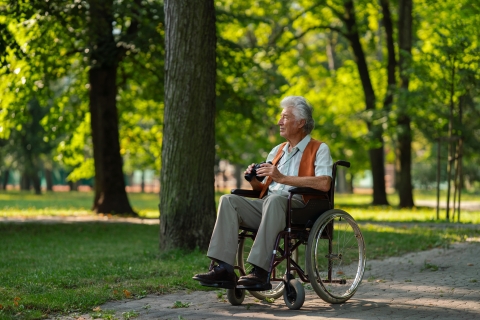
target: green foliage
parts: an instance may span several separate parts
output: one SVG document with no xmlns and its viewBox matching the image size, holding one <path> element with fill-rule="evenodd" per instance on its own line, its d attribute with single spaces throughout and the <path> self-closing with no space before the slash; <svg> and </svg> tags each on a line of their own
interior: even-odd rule
<svg viewBox="0 0 480 320">
<path fill-rule="evenodd" d="M 450 108 L 453 107 L 453 134 L 465 138 L 464 153 L 467 161 L 472 157 L 477 158 L 477 150 L 480 145 L 480 138 L 477 119 L 480 114 L 480 108 L 478 100 L 478 85 L 480 78 L 479 66 L 480 60 L 480 48 L 478 40 L 480 34 L 478 30 L 480 8 L 471 1 L 464 0 L 460 1 L 444 1 L 440 2 L 420 1 L 416 8 L 421 21 L 417 32 L 418 38 L 413 57 L 412 86 L 414 94 L 411 106 L 415 124 L 429 140 L 447 135 Z M 459 114 L 459 104 L 461 104 L 463 114 Z"/>
<path fill-rule="evenodd" d="M 60 146 L 54 156 L 59 163 L 74 170 L 69 179 L 74 181 L 94 176 L 90 160 L 92 156 L 90 133 L 90 120 L 88 111 L 89 87 L 87 72 L 91 64 L 100 62 L 94 54 L 91 35 L 88 31 L 93 28 L 89 1 L 78 1 L 74 4 L 53 0 L 48 2 L 17 1 L 2 5 L 1 28 L 8 28 L 10 38 L 19 46 L 9 46 L 6 54 L 1 57 L 8 63 L 0 70 L 2 98 L 0 102 L 0 138 L 13 140 L 12 134 L 22 128 L 28 119 L 24 111 L 26 104 L 34 98 L 48 111 L 39 120 L 46 131 L 33 133 L 43 141 L 39 145 L 47 143 Z M 131 167 L 159 168 L 161 143 L 161 117 L 163 94 L 163 5 L 161 1 L 142 1 L 137 3 L 114 1 L 112 9 L 114 24 L 113 34 L 118 48 L 124 55 L 118 77 L 118 106 L 120 117 L 122 152 Z M 133 112 L 137 113 L 137 108 L 143 112 L 140 117 L 127 117 Z M 133 27 L 138 35 L 133 34 Z"/>
<path fill-rule="evenodd" d="M 477 150 L 480 146 L 480 134 L 476 120 L 480 115 L 478 95 L 479 65 L 479 7 L 474 0 L 414 1 L 414 38 L 408 98 L 402 92 L 395 92 L 396 98 L 390 110 L 382 110 L 386 89 L 386 47 L 381 8 L 377 1 L 354 0 L 358 30 L 376 97 L 376 110 L 365 111 L 364 95 L 355 60 L 351 52 L 344 21 L 344 1 L 336 0 L 266 1 L 252 0 L 244 1 L 222 0 L 215 2 L 217 15 L 216 151 L 219 158 L 243 165 L 263 160 L 270 149 L 281 141 L 276 127 L 279 100 L 285 95 L 305 95 L 314 107 L 314 117 L 317 124 L 312 136 L 329 144 L 334 158 L 352 160 L 351 174 L 357 174 L 370 166 L 366 149 L 379 143 L 367 129 L 366 120 L 382 128 L 387 164 L 395 161 L 395 142 L 399 133 L 397 123 L 399 111 L 396 100 L 407 98 L 408 104 L 407 113 L 412 120 L 414 163 L 425 163 L 428 154 L 433 159 L 431 146 L 435 139 L 446 134 L 448 123 L 450 102 L 454 103 L 454 134 L 464 136 L 464 158 L 471 185 L 478 181 L 478 173 L 474 165 L 478 159 Z M 29 131 L 33 140 L 29 144 L 41 147 L 38 155 L 45 160 L 52 158 L 73 173 L 69 177 L 72 181 L 93 176 L 87 72 L 93 62 L 92 36 L 89 32 L 89 1 L 78 1 L 74 4 L 58 0 L 1 2 L 0 25 L 0 145 L 5 146 L 0 153 L 0 169 L 19 168 L 24 161 L 20 154 L 25 148 L 18 148 L 21 134 Z M 136 169 L 160 170 L 163 123 L 164 16 L 162 0 L 133 2 L 113 0 L 114 40 L 123 53 L 117 77 L 118 90 L 117 103 L 120 126 L 121 151 L 124 161 L 124 170 L 129 173 Z M 397 1 L 389 1 L 395 27 L 398 19 Z M 28 109 L 33 100 L 41 111 L 36 117 Z M 132 23 L 139 20 L 137 38 L 132 35 Z M 458 122 L 460 102 L 463 106 L 462 125 Z M 397 53 L 397 59 L 404 53 Z"/>
</svg>

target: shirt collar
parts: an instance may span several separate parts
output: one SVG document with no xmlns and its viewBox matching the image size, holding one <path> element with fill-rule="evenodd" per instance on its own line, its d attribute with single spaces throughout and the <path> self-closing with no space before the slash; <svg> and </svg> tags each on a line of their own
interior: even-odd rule
<svg viewBox="0 0 480 320">
<path fill-rule="evenodd" d="M 295 146 L 303 153 L 306 147 L 310 141 L 311 140 L 311 136 L 309 134 L 307 135 Z M 283 151 L 286 153 L 288 153 L 289 142 L 284 146 Z"/>
</svg>

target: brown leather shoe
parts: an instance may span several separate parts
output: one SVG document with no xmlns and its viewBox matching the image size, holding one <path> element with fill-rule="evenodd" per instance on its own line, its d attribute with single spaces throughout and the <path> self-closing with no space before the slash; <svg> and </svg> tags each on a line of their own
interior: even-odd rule
<svg viewBox="0 0 480 320">
<path fill-rule="evenodd" d="M 265 270 L 256 266 L 254 266 L 254 267 L 248 275 L 240 277 L 237 283 L 242 286 L 249 287 L 254 287 L 260 285 L 262 286 L 268 283 L 268 272 Z"/>
<path fill-rule="evenodd" d="M 193 277 L 193 279 L 199 281 L 201 285 L 206 286 L 223 288 L 228 289 L 235 289 L 237 281 L 237 275 L 233 272 L 228 272 L 224 267 L 216 265 L 211 271 L 207 272 L 209 273 L 198 274 Z"/>
</svg>

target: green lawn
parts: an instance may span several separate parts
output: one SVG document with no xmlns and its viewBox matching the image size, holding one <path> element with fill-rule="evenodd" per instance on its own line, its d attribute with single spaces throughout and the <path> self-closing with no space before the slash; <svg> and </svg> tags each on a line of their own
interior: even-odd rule
<svg viewBox="0 0 480 320">
<path fill-rule="evenodd" d="M 208 290 L 190 279 L 193 274 L 206 271 L 209 262 L 203 251 L 198 250 L 191 252 L 180 251 L 158 252 L 158 225 L 90 222 L 78 223 L 57 223 L 45 224 L 31 222 L 27 223 L 0 223 L 0 319 L 36 319 L 74 312 L 89 312 L 96 316 L 92 310 L 106 301 L 120 299 L 137 299 L 147 294 L 164 294 L 178 289 L 197 290 Z M 435 247 L 446 247 L 453 242 L 463 241 L 468 237 L 480 237 L 480 230 L 469 228 L 458 229 L 456 224 L 450 224 L 445 228 L 433 228 L 423 222 L 429 222 L 434 217 L 435 209 L 419 208 L 408 210 L 399 210 L 392 207 L 369 207 L 369 196 L 362 195 L 348 196 L 338 195 L 336 205 L 348 211 L 359 221 L 366 242 L 367 259 L 380 259 Z M 39 196 L 18 192 L 2 192 L 0 196 L 0 216 L 6 217 L 21 216 L 25 217 L 43 215 L 91 215 L 89 209 L 92 199 L 92 193 L 56 193 Z M 145 217 L 158 217 L 158 196 L 154 194 L 130 194 L 130 200 L 137 211 Z M 400 224 L 393 226 L 379 224 L 374 221 L 419 221 L 416 226 Z M 480 213 L 463 214 L 464 222 L 477 223 Z"/>
<path fill-rule="evenodd" d="M 84 312 L 92 312 L 93 308 L 109 300 L 124 299 L 137 299 L 147 294 L 163 294 L 179 289 L 206 290 L 190 278 L 194 273 L 206 271 L 209 263 L 203 252 L 197 250 L 193 252 L 174 251 L 166 252 L 158 252 L 158 225 L 144 225 L 120 223 L 91 223 L 57 224 L 24 223 L 20 224 L 2 223 L 0 227 L 1 242 L 0 251 L 0 319 L 36 319 L 61 313 Z M 362 224 L 361 229 L 366 241 L 367 255 L 368 259 L 396 256 L 403 253 L 437 247 L 447 247 L 449 243 L 463 240 L 467 237 L 480 237 L 480 230 L 466 230 L 446 229 L 441 231 L 434 229 L 418 227 L 414 228 L 392 227 L 370 224 Z"/>
<path fill-rule="evenodd" d="M 46 193 L 39 196 L 31 193 L 21 192 L 8 192 L 0 191 L 0 217 L 23 217 L 46 216 L 84 216 L 93 215 L 90 210 L 93 199 L 93 192 L 68 192 Z M 392 206 L 376 207 L 370 206 L 371 196 L 362 194 L 347 195 L 338 193 L 335 197 L 336 207 L 344 209 L 359 221 L 426 221 L 431 222 L 436 220 L 436 212 L 435 208 L 421 207 L 400 210 L 394 207 L 398 202 L 398 195 L 389 195 L 389 200 Z M 159 218 L 158 208 L 159 198 L 157 194 L 147 193 L 130 193 L 129 198 L 132 205 L 142 218 Z M 480 211 L 468 211 L 462 210 L 461 215 L 461 223 L 480 223 Z M 418 200 L 436 200 L 436 195 L 432 192 L 417 192 L 414 198 Z M 465 201 L 475 200 L 480 202 L 480 195 L 469 194 L 461 198 Z M 442 209 L 439 217 L 444 221 L 446 211 Z M 442 202 L 445 202 L 445 195 L 442 193 Z M 217 201 L 221 194 L 217 192 Z"/>
<path fill-rule="evenodd" d="M 9 191 L 0 191 L 0 217 L 22 217 L 45 216 L 83 216 L 92 215 L 91 209 L 93 202 L 93 192 L 50 192 L 40 195 L 36 195 L 29 192 Z M 158 218 L 159 214 L 158 208 L 159 200 L 158 194 L 148 193 L 129 193 L 129 199 L 131 204 L 141 217 L 150 218 Z"/>
</svg>

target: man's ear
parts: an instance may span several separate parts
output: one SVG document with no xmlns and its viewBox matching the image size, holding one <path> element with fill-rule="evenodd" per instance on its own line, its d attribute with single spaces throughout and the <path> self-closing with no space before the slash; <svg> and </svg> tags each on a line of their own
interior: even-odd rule
<svg viewBox="0 0 480 320">
<path fill-rule="evenodd" d="M 298 128 L 301 128 L 305 126 L 306 125 L 306 121 L 307 120 L 303 119 L 299 121 L 298 120 L 299 125 Z"/>
</svg>

